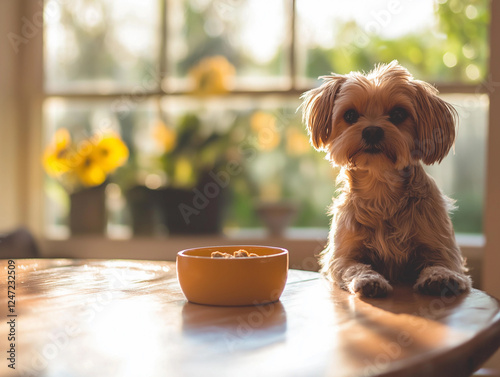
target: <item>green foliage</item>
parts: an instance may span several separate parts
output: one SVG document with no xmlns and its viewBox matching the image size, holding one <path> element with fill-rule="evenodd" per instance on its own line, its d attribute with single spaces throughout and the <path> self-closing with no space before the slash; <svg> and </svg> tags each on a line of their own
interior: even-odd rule
<svg viewBox="0 0 500 377">
<path fill-rule="evenodd" d="M 325 48 L 311 45 L 307 53 L 306 77 L 314 78 L 332 72 L 343 74 L 355 70 L 371 70 L 375 64 L 396 59 L 413 73 L 415 77 L 425 80 L 443 82 L 477 82 L 485 79 L 488 53 L 489 0 L 466 1 L 462 0 L 450 0 L 438 4 L 436 12 L 437 28 L 428 28 L 394 39 L 384 39 L 377 35 L 367 33 L 362 26 L 353 21 L 347 22 L 339 27 L 335 47 Z M 444 60 L 444 54 L 448 54 L 448 66 Z"/>
<path fill-rule="evenodd" d="M 199 116 L 193 113 L 187 113 L 180 117 L 175 128 L 177 135 L 177 140 L 173 149 L 165 153 L 162 157 L 163 167 L 165 172 L 171 183 L 175 186 L 194 186 L 198 183 L 204 174 L 217 169 L 226 162 L 226 154 L 230 136 L 230 132 L 221 132 L 214 130 L 210 132 L 206 132 L 207 125 L 200 120 Z M 183 169 L 183 167 L 180 163 L 189 164 L 186 168 L 191 169 L 190 177 L 184 181 L 180 182 L 176 181 L 176 177 L 179 173 L 179 169 Z"/>
</svg>

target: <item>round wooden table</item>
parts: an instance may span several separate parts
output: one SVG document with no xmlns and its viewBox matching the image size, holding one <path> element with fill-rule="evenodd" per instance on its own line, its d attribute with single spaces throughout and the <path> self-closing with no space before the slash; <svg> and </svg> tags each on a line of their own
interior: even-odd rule
<svg viewBox="0 0 500 377">
<path fill-rule="evenodd" d="M 5 260 L 1 261 L 2 298 L 0 304 L 4 319 L 0 325 L 0 341 L 2 353 L 0 364 L 1 375 L 51 376 L 198 376 L 455 376 L 468 376 L 500 346 L 500 307 L 497 300 L 478 290 L 456 297 L 431 297 L 414 293 L 408 286 L 396 287 L 394 293 L 383 299 L 361 299 L 334 287 L 317 273 L 290 270 L 287 285 L 279 302 L 258 307 L 215 307 L 192 304 L 186 301 L 178 285 L 174 262 L 161 262 L 114 260 L 21 259 L 15 261 L 15 269 Z M 15 270 L 15 304 L 9 308 L 7 282 L 11 270 Z M 12 346 L 13 342 L 15 370 L 9 369 L 5 355 L 12 356 Z M 9 342 L 7 338 L 13 328 L 15 341 Z"/>
</svg>

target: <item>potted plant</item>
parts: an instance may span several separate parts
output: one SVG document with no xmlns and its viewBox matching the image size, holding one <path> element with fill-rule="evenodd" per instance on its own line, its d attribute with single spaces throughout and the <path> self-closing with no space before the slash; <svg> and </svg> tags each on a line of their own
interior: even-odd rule
<svg viewBox="0 0 500 377">
<path fill-rule="evenodd" d="M 298 202 L 305 203 L 307 198 L 303 198 L 304 192 L 303 183 L 300 179 L 307 161 L 307 155 L 310 151 L 309 140 L 294 112 L 282 108 L 280 111 L 258 110 L 249 115 L 247 126 L 247 140 L 253 140 L 253 146 L 257 152 L 252 160 L 248 162 L 248 168 L 254 188 L 256 186 L 254 209 L 258 217 L 271 236 L 283 236 L 287 228 L 297 219 L 302 209 Z"/>
<path fill-rule="evenodd" d="M 164 151 L 160 159 L 167 183 L 158 191 L 158 203 L 162 211 L 164 221 L 170 234 L 205 233 L 217 233 L 221 231 L 225 205 L 228 198 L 228 188 L 226 182 L 221 181 L 219 172 L 226 164 L 227 160 L 226 156 L 229 142 L 229 133 L 215 130 L 207 132 L 206 125 L 196 113 L 186 113 L 178 119 L 177 126 L 173 128 L 160 121 L 155 127 L 155 139 L 164 145 Z"/>
<path fill-rule="evenodd" d="M 69 194 L 70 200 L 69 225 L 72 235 L 81 234 L 101 234 L 105 232 L 106 225 L 105 189 L 108 176 L 127 161 L 128 155 L 128 148 L 115 132 L 96 133 L 78 142 L 73 141 L 69 131 L 65 128 L 60 128 L 55 133 L 51 142 L 45 149 L 43 155 L 43 166 L 48 175 L 57 179 Z"/>
<path fill-rule="evenodd" d="M 156 207 L 160 209 L 162 221 L 170 234 L 205 233 L 217 233 L 221 231 L 225 205 L 228 197 L 228 187 L 218 179 L 217 172 L 226 164 L 229 141 L 229 127 L 219 127 L 223 123 L 230 125 L 224 120 L 212 114 L 210 109 L 204 107 L 208 97 L 226 94 L 230 89 L 235 70 L 231 63 L 224 56 L 209 56 L 201 59 L 188 70 L 193 98 L 199 99 L 200 111 L 187 111 L 176 117 L 171 116 L 167 121 L 156 120 L 153 129 L 153 138 L 161 151 L 158 157 L 161 173 L 155 172 L 154 175 L 163 177 L 161 187 L 153 189 L 147 187 L 135 188 L 137 195 L 145 199 L 143 208 Z M 149 211 L 149 219 L 153 215 L 153 211 Z M 147 154 L 151 151 L 143 151 Z M 151 202 L 155 203 L 152 207 Z"/>
</svg>

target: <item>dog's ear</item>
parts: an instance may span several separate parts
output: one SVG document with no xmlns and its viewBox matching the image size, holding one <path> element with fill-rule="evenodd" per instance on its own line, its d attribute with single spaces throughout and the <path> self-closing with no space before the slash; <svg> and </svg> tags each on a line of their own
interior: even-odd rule
<svg viewBox="0 0 500 377">
<path fill-rule="evenodd" d="M 332 114 L 337 93 L 340 89 L 342 84 L 346 81 L 346 77 L 342 76 L 323 76 L 319 78 L 324 80 L 321 86 L 304 93 L 301 98 L 303 102 L 301 106 L 303 112 L 302 117 L 303 121 L 306 125 L 310 136 L 312 145 L 318 150 L 322 150 L 327 145 L 332 132 Z"/>
<path fill-rule="evenodd" d="M 436 88 L 425 82 L 413 79 L 412 83 L 416 89 L 416 103 L 415 107 L 416 113 L 417 132 L 418 138 L 416 142 L 415 157 L 421 159 L 425 164 L 430 165 L 437 162 L 441 162 L 443 158 L 447 155 L 455 140 L 455 126 L 457 118 L 457 113 L 453 106 L 438 97 L 438 92 Z"/>
</svg>

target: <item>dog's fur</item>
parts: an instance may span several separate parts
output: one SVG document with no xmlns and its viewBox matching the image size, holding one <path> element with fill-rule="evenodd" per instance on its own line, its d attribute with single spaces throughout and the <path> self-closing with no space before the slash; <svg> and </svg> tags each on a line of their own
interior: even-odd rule
<svg viewBox="0 0 500 377">
<path fill-rule="evenodd" d="M 441 193 L 435 182 L 423 169 L 422 163 L 431 164 L 442 161 L 454 144 L 456 113 L 455 109 L 437 96 L 437 90 L 427 83 L 414 79 L 406 69 L 394 61 L 386 65 L 380 65 L 366 75 L 356 72 L 345 75 L 324 76 L 322 85 L 303 94 L 303 119 L 308 129 L 313 146 L 318 150 L 326 151 L 328 160 L 342 168 L 338 180 L 342 187 L 340 196 L 332 204 L 332 225 L 328 245 L 321 256 L 322 270 L 343 288 L 351 292 L 371 297 L 384 296 L 392 290 L 390 283 L 401 281 L 412 281 L 415 289 L 428 294 L 456 294 L 470 289 L 471 281 L 459 248 L 456 243 L 453 228 L 448 212 L 453 209 L 453 201 Z M 364 136 L 363 130 L 369 126 L 383 134 L 382 138 Z M 354 109 L 359 117 L 354 123 L 351 118 L 344 119 L 346 111 Z"/>
</svg>

